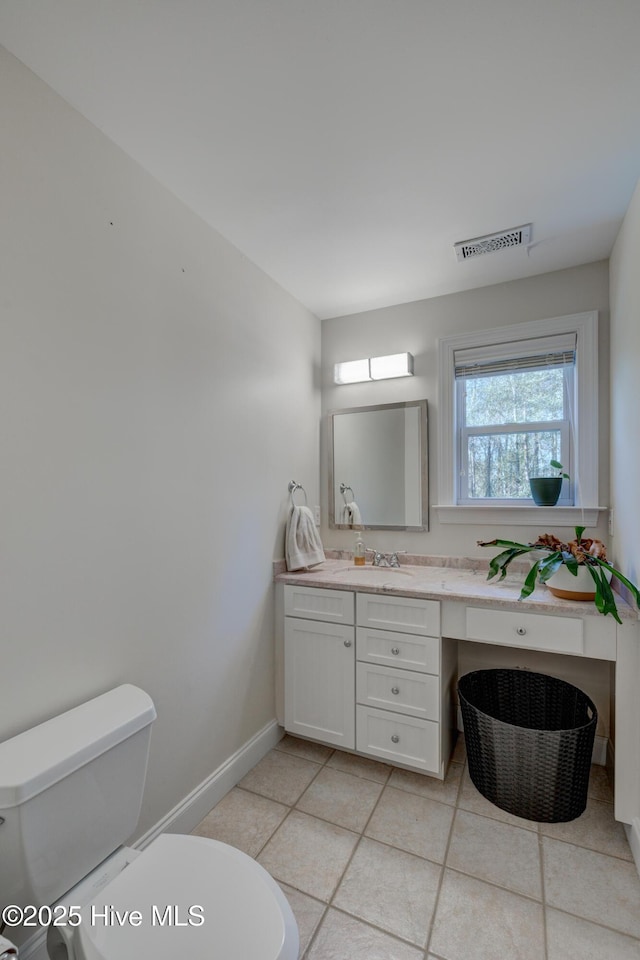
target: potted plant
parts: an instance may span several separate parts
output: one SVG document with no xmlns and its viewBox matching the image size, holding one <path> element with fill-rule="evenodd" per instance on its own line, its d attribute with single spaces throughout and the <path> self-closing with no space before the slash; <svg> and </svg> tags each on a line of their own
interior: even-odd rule
<svg viewBox="0 0 640 960">
<path fill-rule="evenodd" d="M 536 505 L 545 506 L 552 506 L 556 505 L 560 495 L 563 479 L 570 480 L 569 474 L 563 472 L 563 466 L 558 460 L 551 460 L 550 465 L 556 472 L 553 476 L 535 477 L 530 477 L 529 481 L 532 497 Z"/>
<path fill-rule="evenodd" d="M 610 582 L 613 575 L 629 589 L 636 603 L 640 605 L 640 590 L 606 560 L 606 547 L 600 540 L 582 537 L 585 527 L 575 527 L 575 540 L 564 543 L 552 534 L 543 534 L 534 542 L 527 544 L 506 540 L 477 541 L 479 546 L 498 546 L 506 548 L 490 561 L 488 580 L 499 574 L 501 580 L 505 578 L 508 566 L 515 559 L 529 553 L 541 551 L 547 554 L 536 559 L 526 577 L 519 599 L 526 599 L 534 590 L 538 580 L 546 585 L 557 595 L 567 598 L 593 600 L 598 611 L 603 615 L 610 614 L 621 624 Z M 576 578 L 574 591 L 566 588 L 572 585 L 572 578 Z"/>
</svg>

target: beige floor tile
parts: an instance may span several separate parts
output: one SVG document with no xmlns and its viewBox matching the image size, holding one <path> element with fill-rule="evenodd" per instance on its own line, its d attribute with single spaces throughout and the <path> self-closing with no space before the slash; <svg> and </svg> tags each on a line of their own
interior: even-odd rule
<svg viewBox="0 0 640 960">
<path fill-rule="evenodd" d="M 592 798 L 608 802 L 613 802 L 613 792 L 608 773 L 606 768 L 601 765 L 592 764 L 590 771 L 588 794 Z"/>
<path fill-rule="evenodd" d="M 268 843 L 258 858 L 259 862 L 278 880 L 323 901 L 328 901 L 337 887 L 358 839 L 356 834 L 297 811 L 292 811 Z"/>
<path fill-rule="evenodd" d="M 342 751 L 336 750 L 326 765 L 347 773 L 385 784 L 393 768 L 389 765 Z"/>
<path fill-rule="evenodd" d="M 309 944 L 314 933 L 326 909 L 325 904 L 282 883 L 281 888 L 287 899 L 294 914 L 298 927 L 300 944 L 298 956 L 302 957 Z M 212 956 L 211 960 L 216 960 Z"/>
<path fill-rule="evenodd" d="M 324 764 L 334 751 L 333 748 L 311 741 L 304 740 L 287 734 L 276 744 L 276 749 L 286 752 L 305 759 Z"/>
<path fill-rule="evenodd" d="M 357 832 L 363 830 L 383 788 L 381 784 L 332 769 L 324 767 L 299 800 L 296 806 L 299 810 Z"/>
<path fill-rule="evenodd" d="M 548 960 L 640 960 L 640 941 L 598 926 L 588 921 L 579 919 L 548 908 L 547 913 L 547 926 Z"/>
<path fill-rule="evenodd" d="M 533 832 L 468 812 L 459 810 L 456 815 L 446 863 L 448 867 L 490 882 L 512 891 L 541 900 L 541 869 L 538 837 Z"/>
<path fill-rule="evenodd" d="M 321 768 L 319 764 L 295 756 L 280 750 L 273 749 L 238 783 L 241 787 L 287 805 L 293 805 L 305 790 Z"/>
<path fill-rule="evenodd" d="M 452 805 L 456 804 L 459 786 L 463 770 L 461 764 L 450 764 L 444 781 L 419 773 L 398 768 L 394 768 L 387 785 Z"/>
<path fill-rule="evenodd" d="M 476 788 L 471 780 L 468 770 L 465 766 L 458 803 L 459 808 L 513 825 L 538 832 L 538 823 L 515 816 L 499 808 L 485 798 Z"/>
<path fill-rule="evenodd" d="M 455 808 L 445 804 L 386 786 L 382 795 L 365 831 L 367 836 L 439 863 L 443 862 Z"/>
<path fill-rule="evenodd" d="M 437 909 L 433 933 L 429 946 L 431 952 L 448 960 L 545 960 L 545 950 L 542 905 L 513 893 L 446 869 Z"/>
<path fill-rule="evenodd" d="M 589 799 L 584 813 L 578 818 L 567 823 L 541 824 L 540 830 L 543 835 L 585 847 L 612 856 L 627 860 L 633 859 L 624 828 L 614 817 L 612 804 L 596 800 Z"/>
<path fill-rule="evenodd" d="M 275 831 L 289 811 L 288 807 L 258 795 L 250 793 L 236 787 L 231 790 L 201 822 L 192 833 L 222 841 L 243 851 L 254 858 Z"/>
<path fill-rule="evenodd" d="M 567 843 L 543 837 L 543 855 L 545 898 L 548 903 L 559 909 L 607 926 L 640 939 L 640 881 L 634 864 L 611 857 Z"/>
<path fill-rule="evenodd" d="M 423 960 L 423 951 L 395 939 L 391 936 L 336 910 L 329 909 L 305 960 Z"/>
<path fill-rule="evenodd" d="M 429 861 L 363 837 L 333 900 L 333 905 L 374 925 L 424 948 L 433 913 L 442 868 Z"/>
</svg>

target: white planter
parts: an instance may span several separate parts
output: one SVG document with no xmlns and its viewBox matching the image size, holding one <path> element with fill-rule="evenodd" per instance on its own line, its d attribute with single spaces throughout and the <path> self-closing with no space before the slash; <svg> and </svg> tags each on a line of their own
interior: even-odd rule
<svg viewBox="0 0 640 960">
<path fill-rule="evenodd" d="M 577 576 L 573 576 L 564 564 L 546 582 L 547 586 L 555 596 L 565 599 L 580 600 L 593 600 L 595 596 L 595 585 L 588 569 L 584 566 L 579 567 Z M 606 578 L 610 581 L 612 576 L 611 571 L 605 571 Z"/>
</svg>

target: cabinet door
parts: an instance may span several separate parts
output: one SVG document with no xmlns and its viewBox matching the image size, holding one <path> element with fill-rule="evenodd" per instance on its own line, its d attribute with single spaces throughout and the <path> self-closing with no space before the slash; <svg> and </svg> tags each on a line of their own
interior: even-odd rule
<svg viewBox="0 0 640 960">
<path fill-rule="evenodd" d="M 355 749 L 355 650 L 353 626 L 315 621 L 299 618 L 285 617 L 285 729 L 289 732 L 349 749 Z"/>
</svg>

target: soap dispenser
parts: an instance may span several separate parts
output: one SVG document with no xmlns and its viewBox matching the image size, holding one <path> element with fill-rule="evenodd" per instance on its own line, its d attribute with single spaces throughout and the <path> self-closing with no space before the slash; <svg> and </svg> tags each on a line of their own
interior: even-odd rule
<svg viewBox="0 0 640 960">
<path fill-rule="evenodd" d="M 360 566 L 365 565 L 365 546 L 360 532 L 358 532 L 355 544 L 354 553 L 354 564 Z"/>
</svg>

